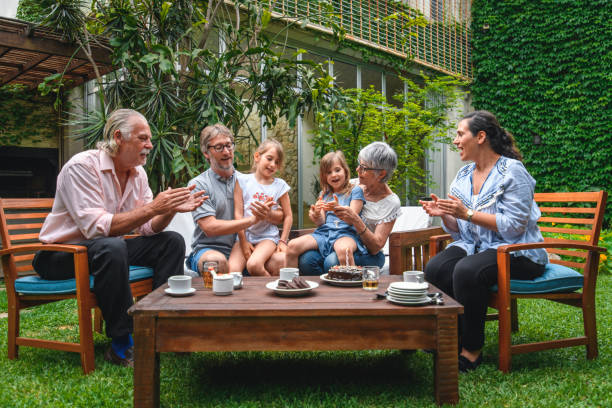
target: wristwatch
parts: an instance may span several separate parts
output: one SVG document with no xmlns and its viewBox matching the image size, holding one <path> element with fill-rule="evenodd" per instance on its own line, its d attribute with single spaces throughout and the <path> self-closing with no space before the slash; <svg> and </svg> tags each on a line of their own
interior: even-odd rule
<svg viewBox="0 0 612 408">
<path fill-rule="evenodd" d="M 468 209 L 467 212 L 467 220 L 470 224 L 472 222 L 472 218 L 474 214 L 474 211 L 472 209 Z"/>
</svg>

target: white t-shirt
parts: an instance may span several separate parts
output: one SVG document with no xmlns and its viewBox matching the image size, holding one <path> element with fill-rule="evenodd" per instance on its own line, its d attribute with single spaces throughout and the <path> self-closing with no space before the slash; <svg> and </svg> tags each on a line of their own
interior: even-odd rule
<svg viewBox="0 0 612 408">
<path fill-rule="evenodd" d="M 257 182 L 254 174 L 241 174 L 237 179 L 242 190 L 242 194 L 244 206 L 244 218 L 252 215 L 250 208 L 252 202 L 257 201 L 265 202 L 270 196 L 277 204 L 281 196 L 290 191 L 290 186 L 283 180 L 277 177 L 270 185 L 263 185 Z M 246 238 L 250 243 L 255 244 L 266 239 L 273 240 L 277 245 L 279 238 L 279 230 L 277 226 L 266 221 L 261 221 L 249 227 L 246 231 Z M 279 209 L 279 206 L 274 207 Z"/>
</svg>

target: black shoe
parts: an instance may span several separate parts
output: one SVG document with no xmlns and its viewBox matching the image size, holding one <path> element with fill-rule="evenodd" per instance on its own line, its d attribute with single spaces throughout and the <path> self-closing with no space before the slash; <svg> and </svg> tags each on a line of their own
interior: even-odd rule
<svg viewBox="0 0 612 408">
<path fill-rule="evenodd" d="M 104 355 L 104 359 L 109 362 L 116 365 L 127 367 L 134 367 L 134 360 L 133 353 L 132 349 L 128 349 L 125 354 L 125 359 L 116 354 L 112 347 L 113 346 L 109 346 Z"/>
<path fill-rule="evenodd" d="M 459 371 L 462 372 L 467 372 L 473 370 L 475 370 L 482 362 L 482 352 L 474 362 L 470 361 L 469 359 L 462 355 L 458 355 L 458 361 Z"/>
</svg>

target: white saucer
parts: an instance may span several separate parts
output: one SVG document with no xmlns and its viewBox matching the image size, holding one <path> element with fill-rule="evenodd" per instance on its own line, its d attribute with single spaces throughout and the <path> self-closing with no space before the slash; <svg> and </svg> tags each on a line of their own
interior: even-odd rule
<svg viewBox="0 0 612 408">
<path fill-rule="evenodd" d="M 401 281 L 403 282 L 394 282 L 390 283 L 389 288 L 392 288 L 400 291 L 404 290 L 405 291 L 410 291 L 425 290 L 429 288 L 429 284 L 426 282 L 421 283 L 411 282 L 405 282 Z"/>
<path fill-rule="evenodd" d="M 213 294 L 219 296 L 227 296 L 233 294 L 233 291 L 221 292 L 214 292 L 213 290 Z"/>
<path fill-rule="evenodd" d="M 167 288 L 165 289 L 165 293 L 171 296 L 176 297 L 182 297 L 189 296 L 195 293 L 196 289 L 192 287 L 187 291 L 181 292 L 177 292 L 170 289 L 172 288 Z"/>
</svg>

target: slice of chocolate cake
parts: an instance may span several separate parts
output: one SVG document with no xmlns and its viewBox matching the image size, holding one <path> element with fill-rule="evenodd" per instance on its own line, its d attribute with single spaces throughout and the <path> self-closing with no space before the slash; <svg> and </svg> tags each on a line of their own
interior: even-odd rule
<svg viewBox="0 0 612 408">
<path fill-rule="evenodd" d="M 346 266 L 336 265 L 329 269 L 327 274 L 327 278 L 331 280 L 344 281 L 358 281 L 362 280 L 362 267 L 358 266 Z"/>
</svg>

